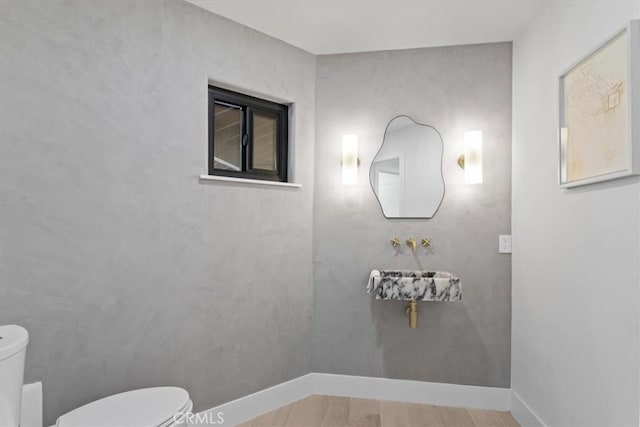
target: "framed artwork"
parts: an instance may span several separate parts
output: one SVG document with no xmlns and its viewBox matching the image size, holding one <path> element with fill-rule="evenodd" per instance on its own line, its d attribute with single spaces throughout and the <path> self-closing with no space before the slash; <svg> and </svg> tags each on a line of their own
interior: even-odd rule
<svg viewBox="0 0 640 427">
<path fill-rule="evenodd" d="M 582 58 L 559 77 L 559 182 L 561 187 L 567 188 L 640 174 L 640 20 L 634 20 Z"/>
</svg>

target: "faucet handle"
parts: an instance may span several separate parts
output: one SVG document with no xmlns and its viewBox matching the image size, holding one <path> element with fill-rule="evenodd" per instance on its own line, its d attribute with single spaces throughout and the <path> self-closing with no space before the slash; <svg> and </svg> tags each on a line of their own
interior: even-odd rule
<svg viewBox="0 0 640 427">
<path fill-rule="evenodd" d="M 430 238 L 427 237 L 423 237 L 421 241 L 421 245 L 425 248 L 426 248 L 431 246 L 431 242 Z"/>
<path fill-rule="evenodd" d="M 391 243 L 394 248 L 395 248 L 399 247 L 401 243 L 399 238 L 397 237 L 395 237 L 391 239 Z"/>
</svg>

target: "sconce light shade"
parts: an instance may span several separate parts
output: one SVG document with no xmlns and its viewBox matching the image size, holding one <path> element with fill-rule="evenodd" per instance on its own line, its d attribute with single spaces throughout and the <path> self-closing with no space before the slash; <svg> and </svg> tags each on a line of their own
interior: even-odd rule
<svg viewBox="0 0 640 427">
<path fill-rule="evenodd" d="M 358 177 L 358 139 L 357 135 L 349 134 L 351 135 L 343 135 L 342 146 L 342 181 L 343 185 L 357 185 Z"/>
<path fill-rule="evenodd" d="M 479 184 L 483 182 L 482 139 L 482 131 L 478 130 L 475 130 L 464 133 L 464 164 L 465 184 Z"/>
</svg>

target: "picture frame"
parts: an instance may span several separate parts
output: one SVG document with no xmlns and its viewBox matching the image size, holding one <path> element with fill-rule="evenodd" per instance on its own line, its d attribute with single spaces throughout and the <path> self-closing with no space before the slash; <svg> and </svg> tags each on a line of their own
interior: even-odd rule
<svg viewBox="0 0 640 427">
<path fill-rule="evenodd" d="M 633 20 L 578 60 L 559 76 L 559 107 L 558 144 L 559 156 L 558 179 L 561 188 L 570 188 L 640 174 L 640 20 Z"/>
</svg>

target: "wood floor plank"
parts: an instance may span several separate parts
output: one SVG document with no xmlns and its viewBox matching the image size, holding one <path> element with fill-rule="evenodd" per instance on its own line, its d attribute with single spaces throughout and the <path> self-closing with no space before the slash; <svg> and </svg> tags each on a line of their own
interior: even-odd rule
<svg viewBox="0 0 640 427">
<path fill-rule="evenodd" d="M 450 407 L 437 407 L 437 412 L 440 419 L 444 426 L 467 427 L 475 427 L 473 420 L 469 414 L 466 409 L 462 408 Z"/>
<path fill-rule="evenodd" d="M 439 417 L 437 407 L 430 405 L 411 403 L 407 403 L 410 421 L 412 426 L 429 427 L 445 427 Z"/>
<path fill-rule="evenodd" d="M 328 407 L 327 409 L 321 425 L 323 427 L 343 427 L 348 424 L 349 412 L 349 403 L 350 399 L 347 397 L 328 396 Z"/>
<path fill-rule="evenodd" d="M 258 417 L 237 427 L 519 427 L 519 425 L 509 412 L 490 411 L 409 403 L 384 401 L 365 399 L 314 395 Z"/>
<path fill-rule="evenodd" d="M 348 427 L 380 427 L 380 416 L 379 401 L 371 399 L 350 398 L 349 403 L 349 408 Z"/>
<path fill-rule="evenodd" d="M 510 412 L 505 412 L 507 411 L 501 412 L 498 412 L 499 416 L 502 420 L 503 421 L 503 425 L 507 427 L 520 427 L 519 423 L 518 423 Z"/>
<path fill-rule="evenodd" d="M 468 413 L 472 419 L 476 427 L 503 427 L 503 421 L 495 411 L 490 411 L 474 409 L 467 409 Z"/>
<path fill-rule="evenodd" d="M 316 426 L 320 426 L 328 405 L 328 396 L 313 395 L 292 404 L 285 425 L 287 427 Z"/>
<path fill-rule="evenodd" d="M 380 427 L 410 427 L 411 425 L 407 404 L 402 402 L 382 401 L 379 402 L 380 412 Z"/>
<path fill-rule="evenodd" d="M 268 426 L 275 427 L 280 427 L 285 426 L 291 406 L 292 405 L 288 405 L 271 412 L 273 415 L 270 421 L 270 424 L 264 426 L 266 427 Z"/>
<path fill-rule="evenodd" d="M 285 426 L 286 421 L 290 410 L 293 404 L 289 404 L 270 412 L 255 418 L 245 423 L 239 425 L 236 427 L 280 427 Z"/>
<path fill-rule="evenodd" d="M 476 427 L 518 427 L 519 425 L 509 412 L 472 409 L 467 409 L 467 411 L 475 423 Z"/>
</svg>

